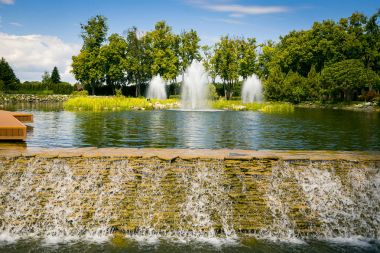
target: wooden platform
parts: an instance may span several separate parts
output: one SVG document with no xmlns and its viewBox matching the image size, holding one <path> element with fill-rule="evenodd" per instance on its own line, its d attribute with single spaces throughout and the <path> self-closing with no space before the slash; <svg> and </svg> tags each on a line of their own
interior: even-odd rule
<svg viewBox="0 0 380 253">
<path fill-rule="evenodd" d="M 22 124 L 24 123 L 22 122 L 29 123 L 33 122 L 33 115 L 31 114 L 19 112 L 14 112 L 4 111 L 0 110 L 0 140 L 13 140 L 26 141 L 26 125 Z"/>
</svg>

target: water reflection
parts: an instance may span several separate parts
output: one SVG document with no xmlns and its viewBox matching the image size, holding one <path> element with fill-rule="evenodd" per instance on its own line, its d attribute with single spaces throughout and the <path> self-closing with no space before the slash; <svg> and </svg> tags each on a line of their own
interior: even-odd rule
<svg viewBox="0 0 380 253">
<path fill-rule="evenodd" d="M 380 113 L 351 112 L 334 110 L 298 109 L 292 114 L 267 114 L 256 112 L 231 112 L 227 111 L 213 112 L 148 111 L 106 112 L 67 112 L 57 108 L 53 110 L 21 107 L 22 111 L 33 112 L 35 121 L 28 130 L 27 146 L 48 147 L 75 147 L 86 146 L 109 147 L 156 147 L 179 148 L 230 148 L 253 149 L 313 149 L 336 150 L 380 150 Z M 18 109 L 18 106 L 5 109 Z"/>
</svg>

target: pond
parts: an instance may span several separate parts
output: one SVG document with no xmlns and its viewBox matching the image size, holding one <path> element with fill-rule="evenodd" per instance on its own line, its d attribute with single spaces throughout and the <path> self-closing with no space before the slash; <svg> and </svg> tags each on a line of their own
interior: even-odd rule
<svg viewBox="0 0 380 253">
<path fill-rule="evenodd" d="M 32 106 L 19 105 L 6 107 L 3 109 L 31 112 L 34 116 L 34 123 L 29 124 L 26 143 L 28 147 L 84 147 L 88 146 L 105 147 L 139 147 L 216 149 L 220 148 L 243 149 L 338 150 L 380 150 L 380 113 L 360 112 L 326 109 L 306 109 L 296 108 L 295 113 L 283 114 L 270 114 L 248 111 L 239 112 L 231 111 L 218 111 L 214 112 L 200 111 L 135 111 L 113 112 L 74 112 L 64 111 L 61 105 L 49 106 Z"/>
</svg>

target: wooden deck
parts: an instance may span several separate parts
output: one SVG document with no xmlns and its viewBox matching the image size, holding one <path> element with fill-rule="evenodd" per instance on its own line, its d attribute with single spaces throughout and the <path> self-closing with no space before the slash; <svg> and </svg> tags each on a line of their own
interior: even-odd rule
<svg viewBox="0 0 380 253">
<path fill-rule="evenodd" d="M 3 140 L 11 140 L 26 141 L 26 131 L 27 127 L 22 122 L 29 123 L 33 122 L 33 116 L 34 115 L 25 113 L 4 111 L 0 110 L 0 141 Z"/>
</svg>

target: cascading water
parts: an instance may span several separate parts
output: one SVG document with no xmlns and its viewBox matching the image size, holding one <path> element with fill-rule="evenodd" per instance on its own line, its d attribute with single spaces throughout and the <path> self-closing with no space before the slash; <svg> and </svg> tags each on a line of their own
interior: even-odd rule
<svg viewBox="0 0 380 253">
<path fill-rule="evenodd" d="M 260 102 L 261 102 L 263 98 L 262 91 L 262 84 L 260 80 L 257 76 L 258 75 L 253 74 L 245 80 L 242 87 L 241 96 L 243 103 Z"/>
<path fill-rule="evenodd" d="M 185 73 L 182 87 L 181 98 L 182 109 L 193 110 L 200 110 L 207 109 L 208 89 L 208 74 L 205 70 L 202 62 L 194 60 L 191 64 L 187 69 Z"/>
<path fill-rule="evenodd" d="M 355 237 L 380 238 L 380 170 L 376 164 L 360 164 L 353 162 L 320 162 L 298 163 L 278 161 L 275 166 L 269 167 L 266 161 L 248 161 L 243 165 L 233 160 L 229 162 L 200 160 L 183 160 L 173 163 L 157 159 L 95 158 L 48 158 L 30 157 L 0 162 L 0 178 L 0 240 L 28 237 L 44 238 L 48 240 L 104 240 L 116 233 L 122 233 L 125 237 L 147 242 L 160 238 L 178 241 L 210 240 L 235 241 L 243 234 L 251 234 L 256 237 L 293 242 L 309 238 L 325 239 L 332 238 L 351 238 Z"/>
<path fill-rule="evenodd" d="M 150 82 L 149 85 L 147 93 L 147 98 L 164 99 L 168 98 L 167 97 L 166 88 L 166 84 L 164 80 L 159 76 L 161 75 L 156 75 L 158 76 L 154 76 Z"/>
</svg>

